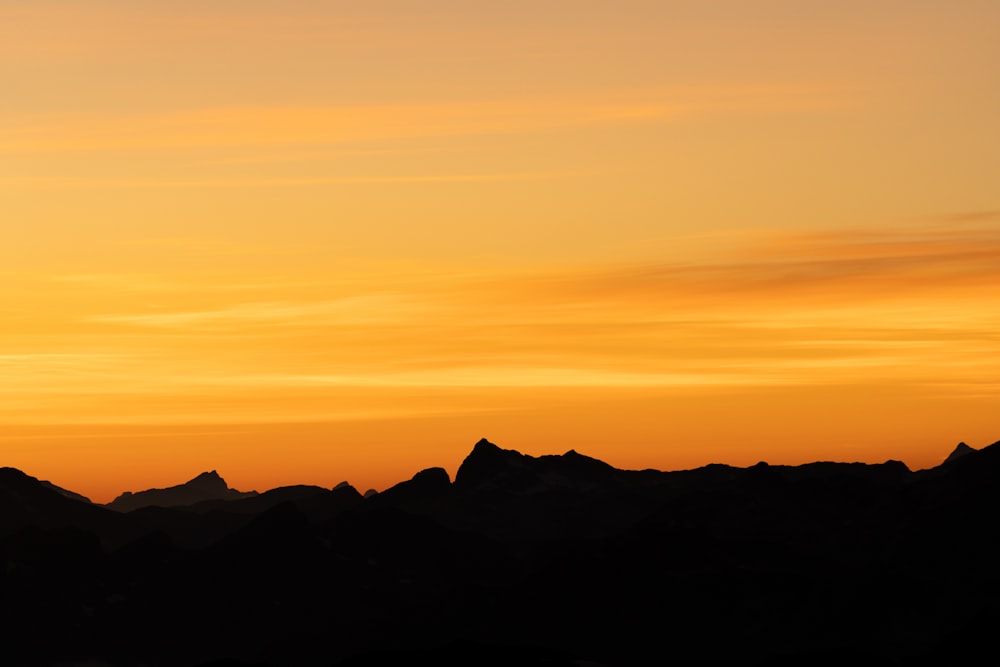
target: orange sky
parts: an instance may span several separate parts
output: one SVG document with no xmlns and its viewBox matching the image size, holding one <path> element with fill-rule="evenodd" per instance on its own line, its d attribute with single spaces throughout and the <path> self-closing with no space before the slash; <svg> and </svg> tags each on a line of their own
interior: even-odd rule
<svg viewBox="0 0 1000 667">
<path fill-rule="evenodd" d="M 401 2 L 43 0 L 0 2 L 0 462 L 106 502 L 121 490 L 173 484 L 214 468 L 241 490 L 299 482 L 381 488 L 434 464 L 454 470 L 480 436 L 535 455 L 577 449 L 623 467 L 682 468 L 717 462 L 902 459 L 914 469 L 936 464 L 959 439 L 979 447 L 999 439 L 1000 359 L 1000 6 L 989 1 L 706 2 Z"/>
</svg>

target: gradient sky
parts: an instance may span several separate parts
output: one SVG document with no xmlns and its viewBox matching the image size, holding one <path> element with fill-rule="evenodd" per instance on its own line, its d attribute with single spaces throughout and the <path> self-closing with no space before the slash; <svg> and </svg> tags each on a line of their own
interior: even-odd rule
<svg viewBox="0 0 1000 667">
<path fill-rule="evenodd" d="M 901 459 L 913 468 L 935 466 L 960 439 L 978 448 L 1000 438 L 1000 8 L 995 0 L 811 0 L 609 1 L 0 0 L 0 462 L 106 502 L 122 490 L 174 484 L 214 468 L 241 490 L 302 483 L 382 488 L 434 464 L 452 471 L 480 436 L 533 455 L 577 449 L 621 467 L 675 469 L 707 464 Z"/>
</svg>

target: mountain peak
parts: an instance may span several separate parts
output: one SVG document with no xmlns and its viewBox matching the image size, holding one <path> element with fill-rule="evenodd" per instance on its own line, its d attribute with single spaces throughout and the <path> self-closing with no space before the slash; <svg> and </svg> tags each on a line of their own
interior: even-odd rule
<svg viewBox="0 0 1000 667">
<path fill-rule="evenodd" d="M 599 487 L 613 482 L 621 471 L 604 462 L 579 453 L 574 448 L 562 455 L 547 455 L 536 457 L 499 447 L 485 439 L 480 439 L 456 472 L 455 485 L 462 490 L 496 491 L 523 495 L 543 492 L 557 488 L 569 488 L 578 489 Z"/>
<path fill-rule="evenodd" d="M 480 453 L 502 451 L 499 447 L 485 438 L 481 438 L 475 445 L 473 449 L 473 453 L 480 452 Z"/>
<path fill-rule="evenodd" d="M 387 502 L 398 507 L 408 507 L 419 506 L 445 497 L 450 493 L 451 485 L 450 477 L 445 469 L 438 467 L 434 467 L 419 471 L 410 480 L 399 483 L 377 495 L 378 502 Z"/>
<path fill-rule="evenodd" d="M 942 463 L 946 464 L 952 462 L 967 455 L 979 451 L 971 447 L 964 442 L 959 442 L 955 448 Z"/>
<path fill-rule="evenodd" d="M 481 438 L 475 445 L 472 451 L 461 464 L 455 476 L 455 483 L 460 486 L 468 487 L 475 486 L 492 479 L 513 467 L 518 467 L 522 460 L 530 458 L 514 450 L 504 450 L 485 438 Z"/>
<path fill-rule="evenodd" d="M 186 487 L 190 489 L 197 489 L 202 493 L 210 495 L 224 494 L 230 489 L 225 481 L 215 469 L 198 475 L 184 484 L 171 488 L 177 488 Z"/>
<path fill-rule="evenodd" d="M 231 488 L 215 469 L 202 473 L 182 484 L 165 488 L 157 488 L 136 492 L 125 492 L 106 506 L 112 509 L 125 512 L 147 506 L 173 507 L 190 505 L 207 500 L 232 500 L 257 495 L 254 491 L 244 493 Z"/>
<path fill-rule="evenodd" d="M 418 472 L 414 476 L 411 481 L 427 485 L 442 486 L 446 487 L 450 485 L 451 481 L 447 472 L 444 468 L 438 467 L 432 467 Z"/>
</svg>

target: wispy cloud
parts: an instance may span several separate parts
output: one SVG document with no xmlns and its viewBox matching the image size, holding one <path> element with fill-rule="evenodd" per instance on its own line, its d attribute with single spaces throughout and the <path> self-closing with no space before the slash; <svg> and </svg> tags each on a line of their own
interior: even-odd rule
<svg viewBox="0 0 1000 667">
<path fill-rule="evenodd" d="M 761 230 L 754 235 L 742 237 L 744 242 L 727 256 L 696 256 L 689 261 L 674 259 L 580 272 L 575 276 L 554 276 L 538 285 L 555 290 L 646 299 L 709 299 L 714 292 L 721 298 L 743 293 L 758 299 L 782 296 L 820 299 L 841 297 L 853 303 L 892 297 L 926 294 L 927 289 L 938 290 L 996 284 L 998 279 L 993 267 L 1000 266 L 1000 226 L 994 224 L 935 226 L 897 230 L 844 230 L 804 233 Z M 993 218 L 976 219 L 990 223 Z"/>
<path fill-rule="evenodd" d="M 372 277 L 313 275 L 313 281 L 251 281 L 244 275 L 228 275 L 203 293 L 188 282 L 129 292 L 118 275 L 71 274 L 63 282 L 74 301 L 92 305 L 66 310 L 63 321 L 46 324 L 46 337 L 5 335 L 9 351 L 0 356 L 5 419 L 27 419 L 50 410 L 120 420 L 136 415 L 179 415 L 205 423 L 244 412 L 252 420 L 345 419 L 351 414 L 438 414 L 453 397 L 420 402 L 414 397 L 431 390 L 515 392 L 541 388 L 622 390 L 629 389 L 712 392 L 772 388 L 863 385 L 926 387 L 983 395 L 1000 371 L 1000 301 L 1000 233 L 989 219 L 974 224 L 851 233 L 750 235 L 741 252 L 695 255 L 606 267 L 573 267 L 540 271 L 481 268 L 450 272 L 426 268 L 422 274 Z M 95 311 L 112 292 L 119 306 Z M 247 300 L 248 295 L 265 293 L 274 298 Z"/>
<path fill-rule="evenodd" d="M 261 146 L 286 147 L 358 146 L 402 139 L 520 134 L 597 125 L 673 120 L 703 114 L 762 112 L 826 105 L 849 94 L 839 88 L 791 84 L 756 86 L 743 85 L 596 91 L 583 94 L 515 99 L 471 100 L 361 105 L 245 106 L 200 108 L 153 113 L 105 114 L 6 114 L 0 117 L 0 152 L 13 155 L 96 151 L 105 152 Z"/>
<path fill-rule="evenodd" d="M 469 366 L 431 369 L 420 372 L 397 372 L 349 375 L 288 375 L 239 376 L 224 380 L 225 384 L 289 387 L 348 387 L 403 388 L 453 387 L 460 388 L 589 387 L 667 387 L 671 388 L 731 386 L 736 385 L 787 384 L 779 377 L 766 380 L 726 372 L 704 373 L 660 373 L 622 372 L 596 368 L 520 367 L 505 365 L 501 359 L 499 363 L 489 366 Z"/>
<path fill-rule="evenodd" d="M 226 328 L 252 325 L 287 326 L 356 326 L 363 325 L 372 326 L 402 322 L 417 312 L 426 312 L 426 306 L 418 306 L 398 296 L 390 295 L 364 295 L 329 301 L 304 303 L 286 302 L 269 302 L 241 303 L 217 309 L 185 312 L 160 312 L 136 314 L 103 315 L 93 317 L 92 321 L 152 327 Z"/>
<path fill-rule="evenodd" d="M 108 430 L 95 432 L 87 431 L 80 432 L 34 433 L 8 433 L 0 434 L 0 441 L 9 443 L 39 441 L 74 441 L 96 440 L 100 441 L 117 440 L 133 440 L 137 438 L 153 438 L 164 439 L 195 436 L 250 435 L 255 432 L 251 429 L 227 429 L 193 430 L 173 428 L 159 431 L 151 430 Z"/>
<path fill-rule="evenodd" d="M 565 176 L 567 172 L 547 171 L 549 172 L 509 172 L 454 174 L 424 174 L 369 176 L 339 176 L 219 178 L 195 179 L 148 178 L 142 179 L 130 178 L 24 177 L 0 178 L 0 185 L 4 185 L 35 189 L 191 189 L 214 188 L 276 188 L 336 185 L 391 185 L 475 183 L 546 180 Z"/>
</svg>

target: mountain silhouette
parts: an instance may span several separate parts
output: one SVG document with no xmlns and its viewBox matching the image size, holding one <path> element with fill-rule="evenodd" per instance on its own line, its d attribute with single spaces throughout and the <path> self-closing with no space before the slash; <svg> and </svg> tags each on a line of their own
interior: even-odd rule
<svg viewBox="0 0 1000 667">
<path fill-rule="evenodd" d="M 969 446 L 964 442 L 959 442 L 955 449 L 947 456 L 943 463 L 947 464 L 977 451 L 977 450 Z"/>
<path fill-rule="evenodd" d="M 1000 506 L 1000 443 L 965 452 L 930 470 L 912 472 L 898 460 L 877 464 L 818 462 L 796 466 L 758 464 L 744 468 L 715 464 L 685 471 L 621 470 L 575 451 L 535 457 L 483 440 L 463 459 L 453 482 L 443 468 L 428 468 L 378 494 L 362 496 L 354 487 L 288 486 L 253 495 L 234 491 L 214 472 L 180 486 L 126 495 L 144 504 L 124 512 L 81 501 L 13 468 L 0 469 L 0 625 L 4 630 L 3 664 L 38 665 L 320 667 L 411 663 L 565 665 L 843 664 L 922 666 L 972 664 L 993 650 L 991 630 L 1000 614 L 1000 549 L 992 529 Z"/>
<path fill-rule="evenodd" d="M 187 506 L 188 510 L 200 513 L 215 511 L 221 511 L 245 514 L 257 514 L 284 502 L 301 502 L 319 496 L 330 494 L 329 490 L 322 487 L 307 485 L 294 485 L 275 488 L 259 494 L 251 493 L 241 496 L 225 495 L 224 497 L 198 501 Z"/>
<path fill-rule="evenodd" d="M 580 454 L 572 450 L 560 456 L 531 457 L 512 450 L 502 449 L 484 438 L 477 442 L 472 451 L 462 463 L 456 475 L 455 486 L 465 491 L 479 492 L 500 491 L 522 495 L 542 493 L 557 488 L 573 489 L 583 491 L 605 486 L 619 480 L 622 472 L 603 462 Z"/>
<path fill-rule="evenodd" d="M 373 497 L 373 502 L 380 504 L 388 504 L 396 506 L 410 506 L 414 504 L 423 504 L 449 495 L 451 491 L 451 481 L 447 471 L 439 467 L 421 470 L 409 480 L 396 484 Z"/>
<path fill-rule="evenodd" d="M 209 500 L 234 500 L 257 495 L 255 491 L 242 492 L 229 488 L 224 479 L 215 470 L 201 474 L 185 483 L 171 487 L 159 489 L 151 489 L 134 493 L 126 491 L 105 506 L 120 512 L 127 512 L 147 506 L 170 507 L 186 506 Z"/>
<path fill-rule="evenodd" d="M 0 467 L 0 535 L 24 526 L 47 528 L 74 526 L 89 528 L 108 525 L 117 519 L 112 513 L 102 508 L 80 500 L 83 496 L 59 488 L 47 481 L 41 481 L 16 469 Z"/>
<path fill-rule="evenodd" d="M 40 483 L 41 484 L 65 497 L 82 503 L 91 504 L 91 500 L 88 498 L 82 495 L 58 486 L 46 480 L 41 480 Z"/>
</svg>

